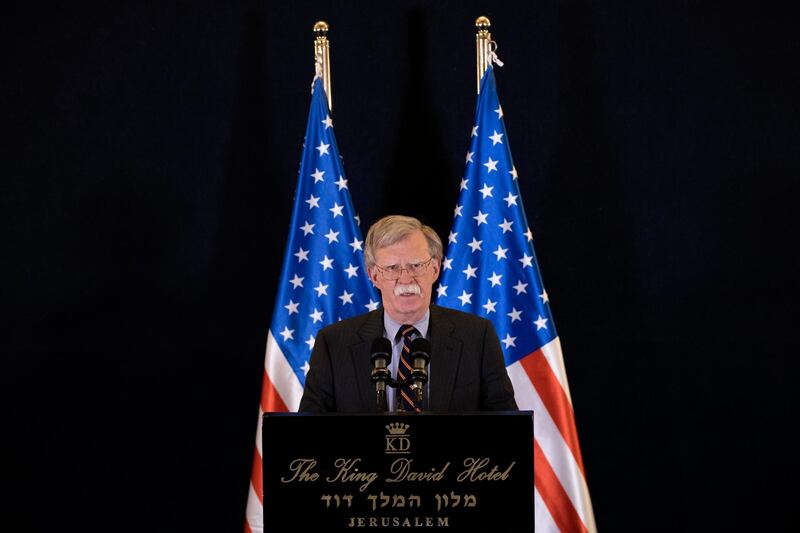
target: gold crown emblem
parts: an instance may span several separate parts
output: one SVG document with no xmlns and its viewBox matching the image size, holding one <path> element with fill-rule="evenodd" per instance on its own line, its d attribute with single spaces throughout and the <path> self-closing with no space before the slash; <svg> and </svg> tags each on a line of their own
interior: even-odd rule
<svg viewBox="0 0 800 533">
<path fill-rule="evenodd" d="M 405 434 L 409 427 L 409 424 L 397 422 L 393 422 L 385 426 L 389 433 L 393 435 L 401 435 Z"/>
</svg>

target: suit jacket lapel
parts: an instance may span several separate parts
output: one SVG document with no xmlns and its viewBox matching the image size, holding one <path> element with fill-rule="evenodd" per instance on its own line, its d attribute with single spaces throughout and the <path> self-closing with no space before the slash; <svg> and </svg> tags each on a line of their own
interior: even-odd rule
<svg viewBox="0 0 800 533">
<path fill-rule="evenodd" d="M 457 370 L 462 350 L 462 341 L 452 336 L 456 326 L 451 319 L 438 306 L 432 305 L 431 310 L 429 330 L 429 337 L 431 341 L 431 363 L 432 367 L 430 389 L 430 396 L 428 409 L 432 411 L 444 411 L 448 409 L 454 389 Z"/>
<path fill-rule="evenodd" d="M 350 351 L 356 377 L 355 381 L 358 385 L 358 394 L 364 411 L 378 411 L 375 388 L 371 381 L 370 376 L 372 369 L 372 363 L 370 357 L 371 344 L 374 339 L 383 335 L 383 308 L 371 312 L 358 330 L 360 341 L 352 346 Z"/>
</svg>

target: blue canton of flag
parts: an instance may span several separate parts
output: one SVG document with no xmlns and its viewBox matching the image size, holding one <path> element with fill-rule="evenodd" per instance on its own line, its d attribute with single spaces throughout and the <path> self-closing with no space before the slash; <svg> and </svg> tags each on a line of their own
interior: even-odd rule
<svg viewBox="0 0 800 533">
<path fill-rule="evenodd" d="M 557 335 L 533 248 L 531 231 L 527 223 L 496 88 L 493 68 L 489 67 L 483 76 L 466 164 L 465 174 L 460 185 L 460 193 L 437 293 L 437 304 L 480 315 L 492 321 L 503 346 L 506 365 L 510 365 L 552 341 Z"/>
<path fill-rule="evenodd" d="M 330 323 L 378 308 L 378 297 L 366 273 L 363 255 L 363 241 L 348 189 L 348 183 L 343 170 L 321 79 L 315 79 L 291 222 L 271 326 L 271 333 L 298 379 L 304 385 L 310 356 L 318 330 Z"/>
</svg>

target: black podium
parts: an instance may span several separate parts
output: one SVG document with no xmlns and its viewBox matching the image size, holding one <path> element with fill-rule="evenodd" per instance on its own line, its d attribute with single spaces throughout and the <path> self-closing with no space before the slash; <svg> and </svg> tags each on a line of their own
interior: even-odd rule
<svg viewBox="0 0 800 533">
<path fill-rule="evenodd" d="M 264 414 L 262 431 L 264 531 L 269 533 L 302 530 L 337 532 L 364 530 L 406 531 L 416 529 L 456 532 L 529 533 L 534 532 L 533 487 L 533 414 L 529 411 L 492 413 L 342 414 L 271 413 Z"/>
</svg>

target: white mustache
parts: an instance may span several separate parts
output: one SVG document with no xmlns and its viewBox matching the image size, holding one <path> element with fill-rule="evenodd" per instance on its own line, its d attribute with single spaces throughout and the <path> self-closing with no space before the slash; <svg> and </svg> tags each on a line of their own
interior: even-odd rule
<svg viewBox="0 0 800 533">
<path fill-rule="evenodd" d="M 395 286 L 394 291 L 395 296 L 409 295 L 413 294 L 417 295 L 421 295 L 421 288 L 416 284 L 405 284 Z"/>
</svg>

